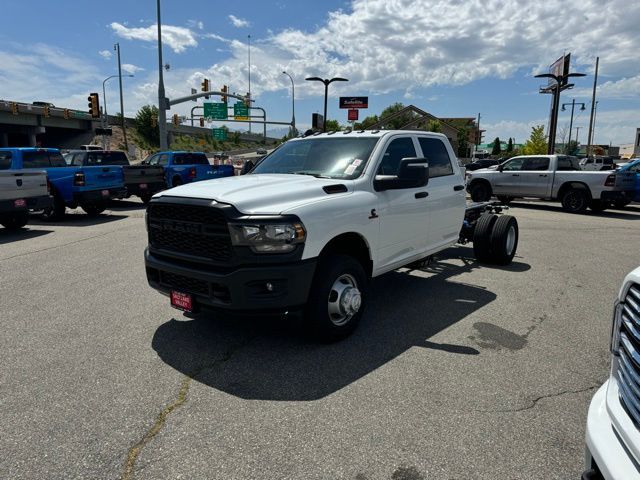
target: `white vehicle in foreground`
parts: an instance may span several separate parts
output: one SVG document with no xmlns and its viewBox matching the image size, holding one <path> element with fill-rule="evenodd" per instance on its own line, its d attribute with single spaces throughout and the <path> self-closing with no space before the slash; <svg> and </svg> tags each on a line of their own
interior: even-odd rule
<svg viewBox="0 0 640 480">
<path fill-rule="evenodd" d="M 610 377 L 600 388 L 593 397 L 588 413 L 586 433 L 586 470 L 582 476 L 583 480 L 640 480 L 640 289 L 640 267 L 633 271 L 625 278 L 614 308 L 611 342 L 612 361 Z"/>
<path fill-rule="evenodd" d="M 149 285 L 170 297 L 173 307 L 189 310 L 204 307 L 263 313 L 304 309 L 306 319 L 321 338 L 336 339 L 351 333 L 363 313 L 370 279 L 414 262 L 421 261 L 461 241 L 473 241 L 476 258 L 487 263 L 509 264 L 517 249 L 518 229 L 515 217 L 487 213 L 487 204 L 466 205 L 463 173 L 445 135 L 419 131 L 362 131 L 321 134 L 290 140 L 261 160 L 249 174 L 182 186 L 154 195 L 146 212 L 149 244 L 144 256 Z"/>
</svg>

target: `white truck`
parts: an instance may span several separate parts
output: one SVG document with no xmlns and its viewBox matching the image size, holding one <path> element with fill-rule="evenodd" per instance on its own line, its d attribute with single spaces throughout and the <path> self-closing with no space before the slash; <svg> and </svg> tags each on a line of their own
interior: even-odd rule
<svg viewBox="0 0 640 480">
<path fill-rule="evenodd" d="M 49 195 L 46 172 L 42 171 L 22 170 L 9 170 L 11 163 L 11 158 L 7 152 L 0 152 L 0 224 L 8 230 L 17 230 L 28 224 L 29 210 L 42 210 L 51 206 L 52 199 Z"/>
<path fill-rule="evenodd" d="M 148 207 L 146 220 L 149 242 L 144 254 L 148 284 L 169 297 L 173 307 L 188 311 L 203 307 L 263 313 L 302 309 L 312 329 L 323 339 L 338 339 L 353 331 L 363 312 L 370 279 L 403 266 L 423 260 L 457 243 L 472 241 L 477 260 L 498 264 L 510 264 L 518 244 L 518 227 L 515 217 L 499 214 L 500 208 L 490 204 L 466 204 L 463 174 L 446 136 L 423 131 L 373 131 L 319 133 L 288 141 L 260 161 L 249 174 L 180 186 L 154 195 Z"/>
<path fill-rule="evenodd" d="M 588 207 L 595 211 L 603 211 L 611 204 L 633 198 L 635 194 L 635 176 L 627 172 L 593 171 L 582 171 L 575 157 L 560 155 L 532 155 L 514 157 L 496 167 L 467 172 L 467 189 L 473 201 L 488 201 L 494 194 L 502 203 L 508 203 L 514 199 L 528 197 L 556 201 L 560 201 L 565 211 L 576 213 L 585 211 Z"/>
<path fill-rule="evenodd" d="M 629 273 L 623 282 L 614 306 L 610 349 L 612 354 L 612 362 L 609 379 L 601 386 L 592 399 L 589 409 L 586 428 L 586 469 L 582 476 L 582 480 L 640 480 L 640 278 L 640 267 Z"/>
</svg>

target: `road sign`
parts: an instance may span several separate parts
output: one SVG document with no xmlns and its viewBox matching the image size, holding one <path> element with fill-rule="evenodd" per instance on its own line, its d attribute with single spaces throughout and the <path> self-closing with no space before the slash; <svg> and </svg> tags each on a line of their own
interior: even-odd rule
<svg viewBox="0 0 640 480">
<path fill-rule="evenodd" d="M 249 118 L 249 110 L 247 105 L 240 101 L 241 102 L 236 102 L 234 105 L 234 116 L 236 120 L 248 120 Z"/>
<path fill-rule="evenodd" d="M 354 121 L 358 120 L 358 116 L 359 110 L 355 109 L 349 109 L 348 112 L 348 120 L 350 121 Z"/>
<path fill-rule="evenodd" d="M 364 109 L 368 108 L 368 97 L 339 97 L 339 108 L 344 109 L 358 109 L 362 108 Z"/>
<path fill-rule="evenodd" d="M 227 103 L 218 103 L 204 102 L 204 117 L 213 120 L 224 120 L 228 119 L 227 108 Z"/>
<path fill-rule="evenodd" d="M 227 130 L 224 128 L 213 128 L 212 131 L 213 138 L 217 140 L 221 140 L 223 141 L 227 139 Z"/>
</svg>

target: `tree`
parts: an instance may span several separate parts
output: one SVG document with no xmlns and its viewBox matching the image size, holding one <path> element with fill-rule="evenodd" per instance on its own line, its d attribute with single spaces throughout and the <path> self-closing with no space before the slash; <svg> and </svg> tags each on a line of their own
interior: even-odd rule
<svg viewBox="0 0 640 480">
<path fill-rule="evenodd" d="M 237 131 L 233 133 L 232 137 L 232 141 L 234 145 L 239 145 L 240 143 L 240 133 Z"/>
<path fill-rule="evenodd" d="M 496 137 L 493 143 L 493 146 L 491 154 L 494 155 L 499 155 L 501 152 L 501 146 L 499 137 Z"/>
<path fill-rule="evenodd" d="M 383 128 L 388 129 L 400 129 L 404 126 L 409 123 L 417 117 L 416 112 L 408 111 L 399 116 L 387 121 L 382 124 Z M 388 117 L 397 113 L 404 109 L 405 107 L 402 103 L 396 102 L 383 110 L 380 116 L 380 121 L 384 121 L 385 117 Z"/>
<path fill-rule="evenodd" d="M 441 126 L 440 121 L 436 120 L 430 120 L 427 125 L 427 129 L 425 130 L 436 133 L 440 133 L 442 130 Z"/>
<path fill-rule="evenodd" d="M 469 155 L 469 151 L 468 142 L 469 132 L 468 128 L 459 128 L 457 135 L 457 142 L 458 146 L 457 155 L 460 158 L 467 158 Z"/>
<path fill-rule="evenodd" d="M 532 127 L 532 132 L 530 138 L 526 142 L 523 148 L 523 153 L 526 155 L 535 155 L 546 154 L 548 150 L 547 141 L 544 132 L 544 125 L 540 125 Z"/>
<path fill-rule="evenodd" d="M 337 120 L 331 120 L 329 119 L 325 121 L 325 130 L 328 131 L 337 131 L 341 130 L 341 126 Z"/>
<path fill-rule="evenodd" d="M 375 124 L 379 121 L 379 117 L 376 115 L 372 115 L 365 118 L 364 118 L 362 122 L 355 122 L 354 125 L 354 130 L 364 130 Z"/>
<path fill-rule="evenodd" d="M 509 153 L 513 151 L 514 147 L 513 142 L 513 140 L 510 136 L 508 142 L 508 143 L 506 151 Z"/>
<path fill-rule="evenodd" d="M 134 120 L 136 132 L 142 141 L 150 147 L 155 148 L 159 148 L 159 131 L 157 126 L 158 108 L 152 105 L 145 105 L 138 111 Z"/>
</svg>

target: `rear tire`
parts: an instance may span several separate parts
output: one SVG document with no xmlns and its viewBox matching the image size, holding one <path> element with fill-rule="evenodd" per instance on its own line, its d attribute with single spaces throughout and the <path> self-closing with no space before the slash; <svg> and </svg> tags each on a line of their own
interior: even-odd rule
<svg viewBox="0 0 640 480">
<path fill-rule="evenodd" d="M 172 181 L 172 187 L 176 187 L 182 185 L 182 181 L 180 177 L 174 177 Z"/>
<path fill-rule="evenodd" d="M 106 209 L 106 205 L 103 203 L 97 203 L 95 204 L 91 204 L 81 205 L 81 208 L 85 211 L 88 216 L 94 217 L 102 213 Z"/>
<path fill-rule="evenodd" d="M 476 183 L 471 186 L 470 193 L 471 197 L 474 202 L 482 202 L 490 200 L 491 196 L 491 190 L 489 186 L 483 182 L 479 182 L 481 183 Z"/>
<path fill-rule="evenodd" d="M 514 197 L 502 195 L 498 195 L 497 198 L 500 202 L 506 205 L 507 204 L 511 203 L 514 199 Z"/>
<path fill-rule="evenodd" d="M 150 193 L 144 193 L 139 195 L 140 198 L 145 205 L 149 203 L 152 197 L 152 194 Z"/>
<path fill-rule="evenodd" d="M 519 235 L 519 231 L 517 221 L 515 217 L 508 215 L 498 216 L 491 233 L 491 263 L 499 265 L 506 265 L 510 263 L 515 255 L 517 248 Z"/>
<path fill-rule="evenodd" d="M 320 258 L 311 288 L 305 312 L 305 316 L 308 322 L 314 337 L 327 342 L 331 342 L 344 338 L 353 332 L 362 316 L 367 296 L 368 278 L 361 264 L 349 255 L 331 255 Z"/>
<path fill-rule="evenodd" d="M 631 203 L 631 200 L 627 200 L 626 199 L 622 200 L 615 200 L 613 206 L 614 204 L 615 208 L 621 209 L 624 208 Z"/>
<path fill-rule="evenodd" d="M 585 189 L 571 188 L 564 193 L 561 200 L 562 206 L 565 211 L 572 213 L 581 213 L 585 211 L 590 202 L 589 194 Z"/>
<path fill-rule="evenodd" d="M 477 220 L 473 235 L 473 243 L 474 255 L 479 262 L 486 263 L 491 263 L 491 240 L 492 232 L 498 216 L 494 214 L 485 213 Z"/>
<path fill-rule="evenodd" d="M 610 205 L 607 203 L 601 200 L 592 200 L 589 207 L 592 211 L 597 213 L 605 211 Z"/>
<path fill-rule="evenodd" d="M 29 216 L 28 212 L 22 212 L 14 214 L 7 218 L 4 218 L 0 223 L 8 230 L 13 231 L 18 230 L 24 227 L 28 222 Z"/>
<path fill-rule="evenodd" d="M 42 212 L 41 216 L 44 220 L 48 221 L 52 221 L 61 220 L 65 216 L 66 207 L 64 201 L 57 193 L 53 193 L 53 201 L 52 206 Z"/>
</svg>

